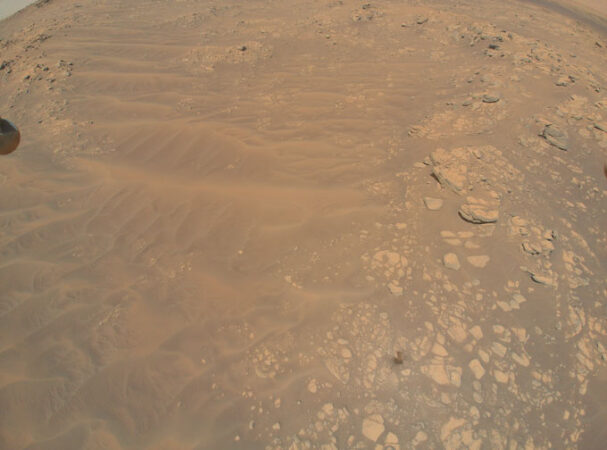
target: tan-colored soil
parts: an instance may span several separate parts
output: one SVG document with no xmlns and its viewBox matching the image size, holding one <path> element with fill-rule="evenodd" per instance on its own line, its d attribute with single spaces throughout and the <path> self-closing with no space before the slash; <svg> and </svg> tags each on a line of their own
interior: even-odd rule
<svg viewBox="0 0 607 450">
<path fill-rule="evenodd" d="M 607 35 L 601 30 L 602 10 L 581 10 L 589 19 L 527 2 L 489 0 L 375 1 L 52 0 L 39 2 L 0 23 L 0 115 L 21 127 L 21 146 L 0 159 L 0 449 L 345 449 L 474 448 L 478 449 L 601 448 L 607 436 L 607 180 L 602 172 L 607 156 Z"/>
</svg>

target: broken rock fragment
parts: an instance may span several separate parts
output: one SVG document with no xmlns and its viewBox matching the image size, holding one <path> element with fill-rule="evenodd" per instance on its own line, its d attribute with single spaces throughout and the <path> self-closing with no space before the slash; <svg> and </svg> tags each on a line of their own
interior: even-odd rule
<svg viewBox="0 0 607 450">
<path fill-rule="evenodd" d="M 467 202 L 460 207 L 459 214 L 465 221 L 475 224 L 481 224 L 498 222 L 499 213 L 497 206 L 494 202 L 469 196 Z"/>
<path fill-rule="evenodd" d="M 461 161 L 465 161 L 468 155 L 465 149 L 458 149 L 448 152 L 445 149 L 439 148 L 431 154 L 431 161 L 433 168 L 433 174 L 442 186 L 449 188 L 456 192 L 460 192 L 464 190 L 467 184 L 467 166 Z"/>
<path fill-rule="evenodd" d="M 549 124 L 545 126 L 543 131 L 541 135 L 548 143 L 564 151 L 568 150 L 568 136 L 566 132 L 560 129 L 553 124 Z"/>
<path fill-rule="evenodd" d="M 458 258 L 456 254 L 452 253 L 449 253 L 443 256 L 443 263 L 445 267 L 454 270 L 459 270 L 461 266 Z"/>
<path fill-rule="evenodd" d="M 363 420 L 362 432 L 365 437 L 371 441 L 376 442 L 380 435 L 384 432 L 385 428 L 384 424 L 384 420 L 382 416 L 378 414 L 375 414 L 368 417 Z"/>
<path fill-rule="evenodd" d="M 467 257 L 467 261 L 473 266 L 477 268 L 484 268 L 489 262 L 490 261 L 490 257 L 486 255 L 473 255 L 475 256 L 471 256 Z"/>
</svg>

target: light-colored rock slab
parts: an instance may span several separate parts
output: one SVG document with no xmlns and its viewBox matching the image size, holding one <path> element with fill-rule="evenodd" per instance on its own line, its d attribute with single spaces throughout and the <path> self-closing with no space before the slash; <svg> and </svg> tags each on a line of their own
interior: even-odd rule
<svg viewBox="0 0 607 450">
<path fill-rule="evenodd" d="M 499 342 L 494 342 L 491 347 L 492 352 L 497 355 L 503 358 L 506 355 L 507 349 L 504 345 Z"/>
<path fill-rule="evenodd" d="M 461 266 L 460 262 L 456 254 L 452 253 L 448 253 L 444 255 L 443 259 L 443 263 L 446 268 L 454 270 L 459 270 Z"/>
<path fill-rule="evenodd" d="M 509 377 L 507 376 L 509 375 L 504 372 L 500 370 L 496 369 L 494 369 L 494 378 L 495 378 L 497 382 L 504 384 L 508 383 Z"/>
<path fill-rule="evenodd" d="M 482 268 L 486 267 L 490 260 L 490 257 L 487 255 L 476 255 L 472 256 L 466 257 L 469 264 L 477 268 Z"/>
<path fill-rule="evenodd" d="M 430 351 L 434 354 L 438 356 L 444 357 L 448 356 L 448 353 L 444 346 L 440 345 L 439 343 L 435 343 Z"/>
<path fill-rule="evenodd" d="M 441 441 L 445 441 L 452 434 L 454 430 L 461 427 L 466 424 L 466 419 L 460 418 L 450 417 L 448 421 L 441 428 L 440 435 Z"/>
<path fill-rule="evenodd" d="M 450 379 L 445 366 L 439 363 L 434 363 L 436 364 L 431 364 L 421 367 L 421 372 L 430 378 L 435 382 L 440 385 L 446 385 L 450 384 Z"/>
<path fill-rule="evenodd" d="M 473 199 L 459 208 L 459 215 L 466 221 L 475 224 L 496 223 L 500 215 L 498 209 L 488 203 L 478 199 Z"/>
<path fill-rule="evenodd" d="M 384 443 L 387 446 L 395 447 L 399 445 L 399 440 L 395 433 L 389 432 L 386 436 Z"/>
<path fill-rule="evenodd" d="M 433 152 L 430 156 L 433 167 L 433 173 L 434 175 L 441 185 L 456 192 L 461 192 L 466 188 L 467 182 L 467 167 L 458 160 L 458 151 L 456 150 L 449 152 L 444 149 L 440 148 Z"/>
<path fill-rule="evenodd" d="M 443 205 L 443 200 L 441 199 L 429 197 L 424 197 L 423 201 L 427 209 L 428 209 L 432 211 L 436 211 L 441 209 Z"/>
<path fill-rule="evenodd" d="M 415 447 L 420 444 L 427 441 L 428 439 L 428 435 L 423 431 L 418 431 L 412 441 L 412 445 Z"/>
<path fill-rule="evenodd" d="M 365 418 L 363 421 L 362 430 L 363 435 L 368 439 L 374 442 L 376 442 L 380 435 L 385 431 L 384 420 L 382 416 L 378 414 L 374 414 Z"/>
<path fill-rule="evenodd" d="M 473 359 L 469 364 L 469 368 L 473 373 L 476 379 L 480 380 L 484 375 L 485 374 L 485 370 L 479 360 L 475 359 Z"/>
<path fill-rule="evenodd" d="M 391 293 L 396 296 L 401 296 L 403 293 L 403 288 L 396 282 L 394 281 L 388 284 L 388 288 Z"/>
</svg>

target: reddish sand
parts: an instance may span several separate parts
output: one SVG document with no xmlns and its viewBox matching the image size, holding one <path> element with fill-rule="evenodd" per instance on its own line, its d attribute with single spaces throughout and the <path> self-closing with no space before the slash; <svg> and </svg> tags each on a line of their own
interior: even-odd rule
<svg viewBox="0 0 607 450">
<path fill-rule="evenodd" d="M 607 156 L 607 37 L 602 30 L 602 2 L 564 11 L 527 2 L 489 0 L 356 2 L 352 1 L 54 0 L 39 2 L 0 23 L 0 115 L 19 125 L 23 139 L 17 151 L 0 158 L 0 449 L 218 449 L 601 448 L 605 440 L 607 380 L 607 182 L 602 172 Z"/>
</svg>

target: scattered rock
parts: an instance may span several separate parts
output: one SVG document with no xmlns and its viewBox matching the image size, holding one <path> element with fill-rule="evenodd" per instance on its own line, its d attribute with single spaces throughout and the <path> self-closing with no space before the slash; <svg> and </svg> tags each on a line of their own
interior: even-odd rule
<svg viewBox="0 0 607 450">
<path fill-rule="evenodd" d="M 553 276 L 544 275 L 528 271 L 529 274 L 532 280 L 537 283 L 540 284 L 551 287 L 556 287 L 556 283 L 553 277 Z"/>
<path fill-rule="evenodd" d="M 459 214 L 465 221 L 476 224 L 492 223 L 497 222 L 499 216 L 499 212 L 492 203 L 482 199 L 472 197 L 468 197 L 467 203 L 461 206 L 459 210 Z"/>
<path fill-rule="evenodd" d="M 526 302 L 526 298 L 522 295 L 518 293 L 514 293 L 511 299 L 519 305 L 525 302 Z"/>
<path fill-rule="evenodd" d="M 594 128 L 607 133 L 607 121 L 603 122 L 598 122 L 594 123 Z"/>
<path fill-rule="evenodd" d="M 450 337 L 457 343 L 462 343 L 466 340 L 467 336 L 467 332 L 463 324 L 459 321 L 454 321 L 448 329 L 447 332 Z"/>
<path fill-rule="evenodd" d="M 448 353 L 444 346 L 438 343 L 434 343 L 434 344 L 431 350 L 432 353 L 438 356 L 444 357 L 448 356 Z"/>
<path fill-rule="evenodd" d="M 399 440 L 397 436 L 393 433 L 389 432 L 386 437 L 384 442 L 386 446 L 394 448 L 398 446 L 399 444 Z"/>
<path fill-rule="evenodd" d="M 499 342 L 494 342 L 491 347 L 492 352 L 496 355 L 502 358 L 506 355 L 507 351 L 507 349 L 504 345 Z"/>
<path fill-rule="evenodd" d="M 463 149 L 458 149 L 448 152 L 444 149 L 440 148 L 431 153 L 430 157 L 433 167 L 433 174 L 441 185 L 451 189 L 457 193 L 465 189 L 467 182 L 467 167 L 459 161 L 459 157 L 463 158 L 467 155 Z"/>
<path fill-rule="evenodd" d="M 425 432 L 421 431 L 418 431 L 415 436 L 412 442 L 413 446 L 414 447 L 422 443 L 423 442 L 427 441 L 428 437 L 428 436 Z"/>
<path fill-rule="evenodd" d="M 475 325 L 469 330 L 473 337 L 477 340 L 478 340 L 482 339 L 483 335 L 482 329 L 477 325 Z"/>
<path fill-rule="evenodd" d="M 385 431 L 384 420 L 382 416 L 378 414 L 375 414 L 368 417 L 363 420 L 362 431 L 363 435 L 368 439 L 374 442 L 376 442 L 380 435 Z"/>
<path fill-rule="evenodd" d="M 399 365 L 404 363 L 404 355 L 402 351 L 397 351 L 394 358 L 394 363 Z"/>
<path fill-rule="evenodd" d="M 458 419 L 451 416 L 447 423 L 444 424 L 441 428 L 440 435 L 441 441 L 445 441 L 451 434 L 454 430 L 462 426 L 466 423 L 466 419 Z"/>
<path fill-rule="evenodd" d="M 429 19 L 428 18 L 428 17 L 421 16 L 417 18 L 416 21 L 417 24 L 420 25 L 427 23 Z"/>
<path fill-rule="evenodd" d="M 516 353 L 512 353 L 512 359 L 518 364 L 524 367 L 528 367 L 530 364 L 529 358 L 525 355 L 520 355 Z"/>
<path fill-rule="evenodd" d="M 440 385 L 446 385 L 450 384 L 450 380 L 449 376 L 445 367 L 442 363 L 435 363 L 420 367 L 421 368 L 422 373 L 432 379 L 436 383 Z"/>
<path fill-rule="evenodd" d="M 542 250 L 543 249 L 536 244 L 528 241 L 524 241 L 522 244 L 522 248 L 524 252 L 529 254 L 535 256 L 540 254 Z"/>
<path fill-rule="evenodd" d="M 477 359 L 473 359 L 469 364 L 469 368 L 473 373 L 476 379 L 479 380 L 484 376 L 485 372 L 485 370 L 482 365 Z"/>
<path fill-rule="evenodd" d="M 498 383 L 506 384 L 507 383 L 509 379 L 508 374 L 505 373 L 497 369 L 494 369 L 494 377 Z"/>
<path fill-rule="evenodd" d="M 499 300 L 495 303 L 505 312 L 509 312 L 513 310 L 517 310 L 520 309 L 520 305 L 526 301 L 526 298 L 519 293 L 513 295 L 509 301 L 503 301 Z"/>
<path fill-rule="evenodd" d="M 399 283 L 392 281 L 394 282 L 392 282 L 388 284 L 388 288 L 393 295 L 399 296 L 403 294 L 403 289 L 402 287 L 397 284 Z"/>
<path fill-rule="evenodd" d="M 557 127 L 553 124 L 549 124 L 545 126 L 543 131 L 541 135 L 547 142 L 556 147 L 564 151 L 568 150 L 568 137 L 567 133 Z"/>
<path fill-rule="evenodd" d="M 482 268 L 486 267 L 486 266 L 490 260 L 490 257 L 486 255 L 478 255 L 474 256 L 471 256 L 467 257 L 467 261 L 473 266 L 478 268 Z"/>
<path fill-rule="evenodd" d="M 444 255 L 443 260 L 444 267 L 454 270 L 459 270 L 461 266 L 460 262 L 456 254 L 452 253 L 448 253 Z"/>
<path fill-rule="evenodd" d="M 307 387 L 308 391 L 311 393 L 316 393 L 318 389 L 316 380 L 315 379 L 311 379 L 308 384 Z"/>
<path fill-rule="evenodd" d="M 483 103 L 489 103 L 489 104 L 493 103 L 497 103 L 500 99 L 501 98 L 497 95 L 493 94 L 484 94 L 482 98 Z"/>
<path fill-rule="evenodd" d="M 443 200 L 441 199 L 433 198 L 429 197 L 425 197 L 423 200 L 426 207 L 428 209 L 433 211 L 440 210 L 443 204 Z"/>
</svg>

